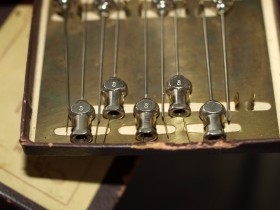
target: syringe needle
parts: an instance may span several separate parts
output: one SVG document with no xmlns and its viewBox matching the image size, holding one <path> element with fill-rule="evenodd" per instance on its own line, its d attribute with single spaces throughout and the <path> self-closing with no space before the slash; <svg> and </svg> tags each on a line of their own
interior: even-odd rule
<svg viewBox="0 0 280 210">
<path fill-rule="evenodd" d="M 226 42 L 225 25 L 224 11 L 220 14 L 221 22 L 222 40 L 223 49 L 223 53 L 224 71 L 225 87 L 226 101 L 227 105 L 226 106 L 226 117 L 229 124 L 231 120 L 230 102 L 229 86 L 228 75 L 227 59 Z"/>
</svg>

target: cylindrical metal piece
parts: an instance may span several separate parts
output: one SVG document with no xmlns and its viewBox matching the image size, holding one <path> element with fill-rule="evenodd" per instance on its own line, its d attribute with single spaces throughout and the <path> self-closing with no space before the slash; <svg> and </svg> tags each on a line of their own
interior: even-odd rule
<svg viewBox="0 0 280 210">
<path fill-rule="evenodd" d="M 88 143 L 92 141 L 93 137 L 92 138 L 91 127 L 91 122 L 94 118 L 95 117 L 95 113 L 94 109 L 91 104 L 84 100 L 79 100 L 74 104 L 72 105 L 69 112 L 69 116 L 71 120 L 72 124 L 72 131 L 70 137 L 71 142 L 74 143 Z"/>
<path fill-rule="evenodd" d="M 107 119 L 120 119 L 124 117 L 125 113 L 123 106 L 125 96 L 128 94 L 128 89 L 126 83 L 122 80 L 118 78 L 114 77 L 108 80 L 103 84 L 102 93 L 104 97 L 105 101 L 105 106 L 103 112 L 103 117 Z"/>
<path fill-rule="evenodd" d="M 56 0 L 57 4 L 58 3 L 62 10 L 68 10 L 70 6 L 70 2 L 72 1 L 69 0 Z"/>
<path fill-rule="evenodd" d="M 174 0 L 152 0 L 152 6 L 157 12 L 159 16 L 166 16 L 173 8 L 174 10 L 175 5 L 173 1 Z"/>
<path fill-rule="evenodd" d="M 224 131 L 224 125 L 226 118 L 226 111 L 223 105 L 222 104 L 218 102 L 213 100 L 208 100 L 201 108 L 199 114 L 200 119 L 203 121 L 205 133 L 204 136 L 204 140 L 218 140 L 222 139 L 222 140 L 226 139 L 226 135 Z"/>
<path fill-rule="evenodd" d="M 101 16 L 108 17 L 109 15 L 112 10 L 117 8 L 117 6 L 114 0 L 94 0 L 94 4 L 96 8 L 99 12 L 99 13 Z"/>
<path fill-rule="evenodd" d="M 191 110 L 189 104 L 189 95 L 191 94 L 192 90 L 192 83 L 186 78 L 182 75 L 176 75 L 169 80 L 168 79 L 166 91 L 168 95 L 170 100 L 170 104 L 168 112 L 169 116 L 174 117 L 186 117 L 190 115 L 191 114 Z"/>
<path fill-rule="evenodd" d="M 234 2 L 234 0 L 212 0 L 216 7 L 217 13 L 219 14 L 227 12 L 232 6 Z"/>
<path fill-rule="evenodd" d="M 158 136 L 156 128 L 156 119 L 158 118 L 159 114 L 159 107 L 157 103 L 151 99 L 147 98 L 144 98 L 138 102 L 134 107 L 134 116 L 136 119 L 136 129 L 137 127 L 136 136 L 136 140 L 147 142 L 148 141 L 152 141 L 157 140 Z"/>
</svg>

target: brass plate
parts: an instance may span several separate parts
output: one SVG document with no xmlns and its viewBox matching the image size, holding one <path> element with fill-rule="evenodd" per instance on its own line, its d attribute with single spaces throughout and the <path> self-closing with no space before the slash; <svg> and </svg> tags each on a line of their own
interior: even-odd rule
<svg viewBox="0 0 280 210">
<path fill-rule="evenodd" d="M 220 144 L 219 148 L 230 148 L 251 140 L 263 141 L 267 139 L 279 138 L 279 134 L 270 66 L 261 4 L 260 0 L 244 0 L 236 1 L 233 8 L 226 16 L 226 31 L 230 92 L 230 97 L 233 105 L 234 96 L 238 91 L 240 98 L 240 110 L 236 110 L 232 105 L 232 119 L 231 124 L 238 124 L 241 129 L 236 132 L 227 132 L 227 141 Z M 187 118 L 171 118 L 165 112 L 166 124 L 176 131 L 169 134 L 169 140 L 165 133 L 160 134 L 157 142 L 141 145 L 141 149 L 149 148 L 162 149 L 161 145 L 167 145 L 172 144 L 172 150 L 181 149 L 182 144 L 188 149 L 200 148 L 200 145 L 207 145 L 206 148 L 214 148 L 218 145 L 203 143 L 203 132 L 195 132 L 191 130 L 193 124 L 201 124 L 198 114 L 198 107 L 208 100 L 208 89 L 204 42 L 202 27 L 202 19 L 197 15 L 198 5 L 197 1 L 188 1 L 188 17 L 179 17 L 178 24 L 180 72 L 192 82 L 193 90 L 190 101 L 193 108 L 191 116 Z M 67 112 L 64 49 L 63 22 L 51 20 L 56 11 L 50 2 L 48 12 L 43 12 L 45 3 L 38 8 L 40 12 L 39 18 L 42 19 L 43 14 L 47 15 L 47 26 L 38 25 L 39 31 L 46 27 L 42 70 L 42 76 L 38 87 L 34 86 L 33 92 L 39 87 L 39 103 L 34 105 L 34 100 L 32 106 L 39 106 L 35 123 L 31 128 L 36 127 L 35 132 L 28 137 L 35 143 L 53 145 L 62 143 L 70 146 L 74 146 L 67 135 L 55 135 L 55 129 L 66 127 Z M 132 0 L 127 4 L 131 15 L 125 19 L 120 20 L 119 52 L 118 63 L 118 76 L 128 84 L 129 93 L 125 100 L 126 106 L 132 106 L 144 97 L 144 75 L 143 20 L 138 13 L 140 1 Z M 100 37 L 100 20 L 88 21 L 88 35 L 86 65 L 86 91 L 85 98 L 96 107 L 98 103 L 98 88 Z M 83 36 L 81 20 L 73 7 L 69 23 L 70 82 L 71 104 L 79 98 L 80 88 L 80 79 L 82 59 L 82 40 Z M 207 17 L 208 29 L 209 47 L 212 71 L 214 98 L 219 101 L 225 102 L 220 17 Z M 151 16 L 148 20 L 148 47 L 149 97 L 161 104 L 160 57 L 160 18 Z M 139 147 L 134 134 L 126 135 L 120 134 L 119 129 L 128 126 L 132 126 L 127 129 L 131 133 L 135 127 L 135 120 L 132 113 L 127 112 L 125 118 L 111 121 L 108 135 L 97 135 L 96 140 L 88 145 L 93 151 L 96 147 L 105 149 L 109 145 L 127 145 L 124 147 Z M 169 16 L 165 18 L 165 82 L 176 73 L 175 66 L 174 33 L 173 17 Z M 109 79 L 113 72 L 114 40 L 115 20 L 110 18 L 106 22 L 106 29 L 103 81 Z M 246 106 L 253 91 L 256 95 L 256 103 L 264 102 L 270 106 L 269 110 L 255 111 L 247 111 Z M 106 128 L 108 121 L 102 117 L 100 126 Z M 157 125 L 164 125 L 160 117 L 157 120 Z M 96 126 L 98 120 L 94 119 L 92 126 Z M 188 128 L 188 136 L 184 127 Z M 167 97 L 165 103 L 169 102 Z"/>
</svg>

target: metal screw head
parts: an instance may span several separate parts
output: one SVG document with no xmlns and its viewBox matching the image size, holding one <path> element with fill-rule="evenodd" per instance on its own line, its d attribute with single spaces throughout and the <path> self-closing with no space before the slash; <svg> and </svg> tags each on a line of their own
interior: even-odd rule
<svg viewBox="0 0 280 210">
<path fill-rule="evenodd" d="M 70 116 L 79 115 L 81 115 L 94 116 L 95 112 L 93 106 L 86 101 L 84 100 L 78 100 L 77 102 L 70 107 Z"/>
<path fill-rule="evenodd" d="M 213 100 L 210 100 L 208 101 L 201 107 L 200 112 L 200 116 L 201 120 L 202 120 L 209 115 L 214 114 L 225 114 L 226 112 L 225 108 L 224 107 L 221 103 L 218 102 Z"/>
<path fill-rule="evenodd" d="M 152 8 L 154 8 L 157 12 L 160 15 L 164 15 L 164 16 L 168 14 L 171 10 L 175 8 L 175 5 L 173 1 L 171 0 L 152 0 Z"/>
<path fill-rule="evenodd" d="M 122 80 L 118 78 L 114 77 L 112 78 L 111 78 L 104 83 L 103 86 L 102 92 L 113 91 L 115 91 L 120 90 L 122 93 L 122 95 L 126 96 L 128 92 L 128 89 L 126 83 Z"/>
<path fill-rule="evenodd" d="M 182 75 L 176 75 L 174 76 L 170 79 L 167 81 L 167 92 L 173 91 L 175 89 L 184 89 L 190 93 L 192 92 L 192 83 L 186 78 Z"/>
<path fill-rule="evenodd" d="M 135 115 L 140 114 L 144 112 L 150 112 L 154 113 L 158 118 L 159 114 L 159 108 L 158 104 L 151 99 L 147 98 L 145 98 L 141 100 L 134 106 L 134 111 Z"/>
</svg>

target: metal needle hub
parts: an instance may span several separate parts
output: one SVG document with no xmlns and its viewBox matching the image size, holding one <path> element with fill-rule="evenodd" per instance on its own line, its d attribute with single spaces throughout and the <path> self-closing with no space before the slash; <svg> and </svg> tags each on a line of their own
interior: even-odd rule
<svg viewBox="0 0 280 210">
<path fill-rule="evenodd" d="M 69 115 L 71 119 L 72 123 L 72 131 L 70 137 L 71 142 L 74 143 L 88 143 L 92 141 L 91 125 L 91 121 L 93 120 L 95 114 L 94 109 L 91 104 L 84 100 L 79 100 L 74 104 L 72 105 L 69 111 Z"/>
<path fill-rule="evenodd" d="M 170 106 L 168 112 L 168 114 L 172 117 L 186 117 L 190 115 L 191 114 L 191 110 L 188 103 L 189 101 L 189 95 L 191 94 L 192 90 L 192 85 L 190 81 L 188 79 L 181 75 L 176 75 L 169 80 L 168 79 L 167 86 L 167 90 L 166 90 L 170 100 Z"/>
<path fill-rule="evenodd" d="M 124 117 L 125 116 L 125 112 L 123 107 L 124 99 L 128 92 L 126 83 L 120 79 L 115 77 L 113 77 L 105 82 L 103 86 L 102 93 L 104 97 L 105 101 L 105 106 L 103 112 L 103 117 L 107 119 L 120 119 Z"/>
<path fill-rule="evenodd" d="M 224 106 L 220 103 L 216 101 L 212 100 L 208 100 L 201 108 L 199 114 L 200 119 L 203 121 L 205 133 L 204 136 L 204 140 L 216 140 L 225 139 L 226 135 L 224 131 L 225 116 L 226 112 Z"/>
<path fill-rule="evenodd" d="M 136 126 L 137 130 L 136 135 L 136 140 L 147 142 L 148 141 L 153 141 L 157 139 L 158 137 L 156 129 L 156 120 L 159 115 L 159 108 L 158 104 L 151 99 L 147 98 L 145 98 L 141 100 L 134 106 L 134 115 L 136 119 Z"/>
</svg>

